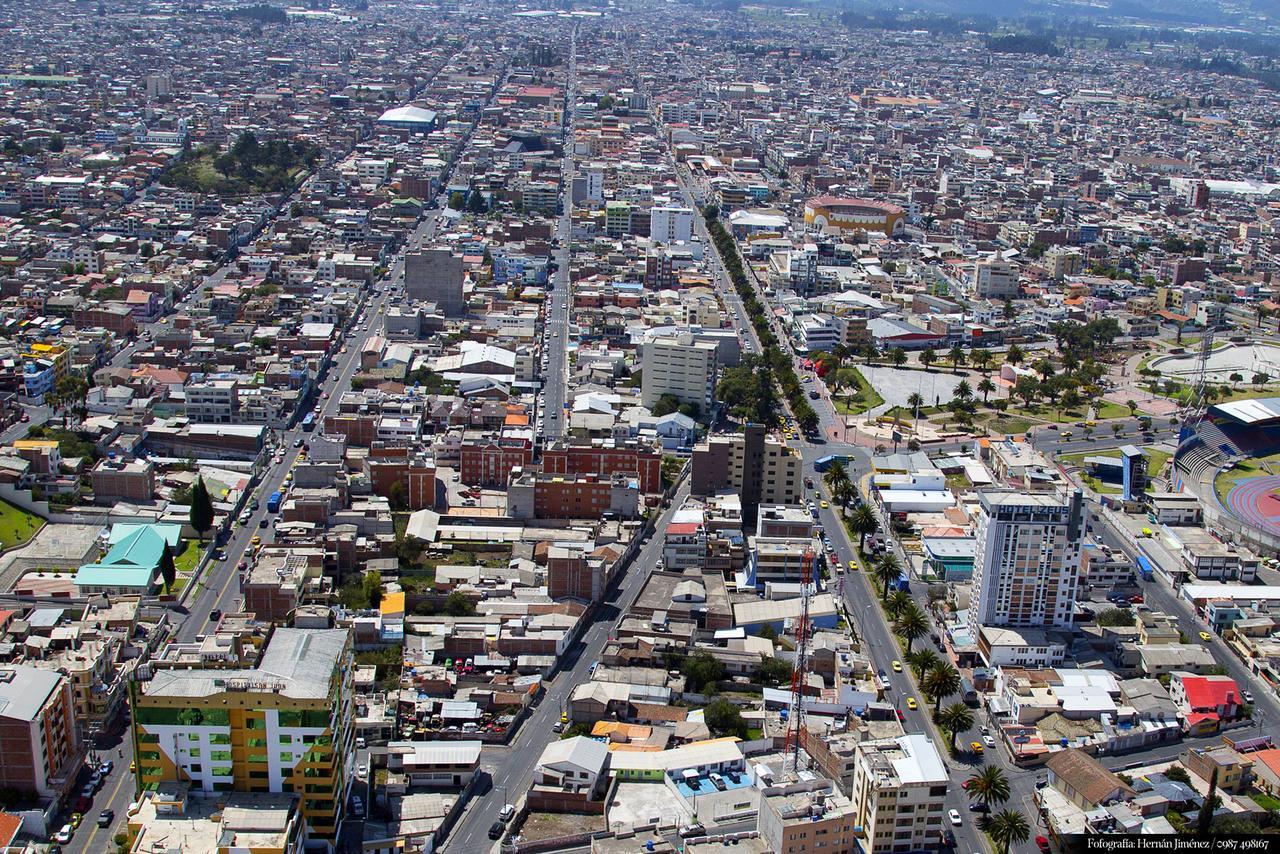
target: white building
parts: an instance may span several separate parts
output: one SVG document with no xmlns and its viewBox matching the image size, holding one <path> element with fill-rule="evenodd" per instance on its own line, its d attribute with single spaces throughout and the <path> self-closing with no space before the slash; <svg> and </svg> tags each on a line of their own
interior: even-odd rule
<svg viewBox="0 0 1280 854">
<path fill-rule="evenodd" d="M 1077 587 L 1084 522 L 1082 494 L 1078 490 L 1067 500 L 1048 494 L 1034 494 L 1005 491 L 979 492 L 981 508 L 977 530 L 973 585 L 975 594 L 970 613 L 970 624 L 976 638 L 982 625 L 1022 628 L 1070 627 Z"/>
<path fill-rule="evenodd" d="M 653 206 L 650 211 L 650 237 L 652 241 L 667 243 L 688 242 L 692 239 L 694 211 L 689 207 L 666 206 Z"/>
<path fill-rule="evenodd" d="M 696 404 L 702 413 L 708 412 L 712 401 L 717 368 L 717 347 L 714 343 L 696 340 L 692 333 L 685 332 L 672 336 L 657 337 L 645 344 L 642 371 L 642 406 L 652 410 L 663 395 L 672 395 L 682 403 Z"/>
<path fill-rule="evenodd" d="M 925 734 L 910 734 L 893 738 L 879 739 L 858 743 L 856 750 L 851 800 L 854 813 L 852 824 L 864 829 L 863 847 L 868 853 L 931 850 L 941 847 L 943 830 L 947 827 L 945 803 L 949 782 L 947 770 L 935 744 Z"/>
<path fill-rule="evenodd" d="M 1017 266 L 1003 260 L 989 259 L 975 262 L 973 274 L 973 293 L 976 298 L 1002 299 L 1016 297 L 1019 291 L 1019 271 Z"/>
</svg>

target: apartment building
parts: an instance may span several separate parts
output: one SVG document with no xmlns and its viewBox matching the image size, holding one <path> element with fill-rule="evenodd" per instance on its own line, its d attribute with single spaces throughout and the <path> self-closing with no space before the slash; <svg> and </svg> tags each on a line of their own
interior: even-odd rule
<svg viewBox="0 0 1280 854">
<path fill-rule="evenodd" d="M 657 337 L 645 344 L 642 373 L 641 396 L 643 406 L 651 410 L 665 394 L 673 396 L 682 404 L 691 404 L 698 407 L 700 415 L 709 411 L 713 398 L 718 362 L 717 355 L 718 349 L 715 343 L 696 340 L 692 333 L 683 333 L 678 335 Z"/>
<path fill-rule="evenodd" d="M 155 495 L 155 477 L 153 464 L 149 461 L 124 461 L 111 458 L 104 458 L 90 471 L 95 503 L 112 503 L 119 500 L 136 501 L 150 501 Z"/>
<path fill-rule="evenodd" d="M 60 672 L 21 665 L 0 667 L 0 750 L 5 758 L 0 764 L 0 786 L 44 798 L 61 797 L 74 782 L 81 763 L 81 750 L 74 719 L 74 697 L 70 681 Z"/>
<path fill-rule="evenodd" d="M 981 625 L 1020 627 L 1070 627 L 1077 587 L 1083 532 L 1083 495 L 1077 490 L 1067 500 L 1051 494 L 992 491 L 979 492 L 980 512 L 977 528 L 973 586 L 976 592 L 969 618 L 976 637 Z"/>
<path fill-rule="evenodd" d="M 434 248 L 405 254 L 404 291 L 410 300 L 434 303 L 445 317 L 460 317 L 466 309 L 463 294 L 464 269 L 462 256 L 447 248 Z"/>
<path fill-rule="evenodd" d="M 994 259 L 976 261 L 973 266 L 973 295 L 980 299 L 1000 299 L 1013 298 L 1019 296 L 1019 271 L 1017 266 L 1006 261 Z"/>
<path fill-rule="evenodd" d="M 343 819 L 352 757 L 353 674 L 351 637 L 348 630 L 279 628 L 269 638 L 255 666 L 250 668 L 144 669 L 133 691 L 133 740 L 138 763 L 138 787 L 154 792 L 167 783 L 184 781 L 205 792 L 294 792 L 302 795 L 302 814 L 312 836 L 335 840 Z"/>
<path fill-rule="evenodd" d="M 853 823 L 863 829 L 861 848 L 869 854 L 938 849 L 943 843 L 946 822 L 944 799 L 947 793 L 949 780 L 946 767 L 934 743 L 925 734 L 909 734 L 896 737 L 862 742 L 856 748 L 852 791 Z"/>
<path fill-rule="evenodd" d="M 740 495 L 745 514 L 749 517 L 760 504 L 798 504 L 803 496 L 802 460 L 798 453 L 769 434 L 763 425 L 747 424 L 740 434 L 713 435 L 695 447 L 692 453 L 692 495 L 708 496 L 724 490 L 732 490 Z"/>
<path fill-rule="evenodd" d="M 828 780 L 800 780 L 794 785 L 781 785 L 775 791 L 765 790 L 762 795 L 758 818 L 758 832 L 770 851 L 797 854 L 813 854 L 854 851 L 856 846 L 855 822 L 851 802 Z"/>
<path fill-rule="evenodd" d="M 688 242 L 692 239 L 694 212 L 692 208 L 656 205 L 650 209 L 650 239 L 656 242 L 667 243 Z"/>
</svg>

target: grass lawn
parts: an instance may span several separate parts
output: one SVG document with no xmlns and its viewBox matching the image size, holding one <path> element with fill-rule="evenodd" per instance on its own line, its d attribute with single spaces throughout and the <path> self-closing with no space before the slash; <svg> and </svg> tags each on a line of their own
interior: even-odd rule
<svg viewBox="0 0 1280 854">
<path fill-rule="evenodd" d="M 1273 813 L 1280 811 L 1280 799 L 1261 792 L 1253 792 L 1248 796 L 1265 809 Z"/>
<path fill-rule="evenodd" d="M 1096 452 L 1086 452 L 1059 456 L 1059 461 L 1066 465 L 1076 466 L 1083 469 L 1085 459 L 1091 457 L 1120 458 L 1120 451 L 1116 449 L 1109 449 Z M 1122 494 L 1122 485 L 1105 482 L 1082 471 L 1081 479 L 1094 491 L 1100 494 Z M 1142 449 L 1148 460 L 1148 468 L 1149 476 L 1157 476 L 1172 454 L 1149 448 Z"/>
<path fill-rule="evenodd" d="M 1086 406 L 1072 409 L 1061 409 L 1045 402 L 1040 402 L 1027 406 L 1012 405 L 1006 411 L 1008 415 L 1028 417 L 1055 423 L 1068 423 L 1084 420 L 1088 414 Z M 1105 401 L 1097 406 L 1096 419 L 1127 418 L 1131 416 L 1127 406 Z"/>
<path fill-rule="evenodd" d="M 1024 434 L 1037 423 L 1026 418 L 1011 416 L 993 412 L 986 419 L 980 416 L 979 420 L 987 425 L 991 430 L 1006 434 Z"/>
<path fill-rule="evenodd" d="M 0 501 L 0 549 L 7 549 L 27 543 L 45 524 L 44 520 L 34 514 L 30 513 L 15 505 Z"/>
<path fill-rule="evenodd" d="M 200 557 L 200 544 L 196 541 L 184 539 L 174 561 L 178 575 L 189 575 L 193 573 Z"/>
<path fill-rule="evenodd" d="M 884 400 L 881 396 L 870 384 L 858 369 L 854 367 L 840 368 L 841 379 L 852 380 L 853 384 L 843 387 L 837 398 L 837 411 L 844 414 L 860 414 L 883 404 Z"/>
</svg>

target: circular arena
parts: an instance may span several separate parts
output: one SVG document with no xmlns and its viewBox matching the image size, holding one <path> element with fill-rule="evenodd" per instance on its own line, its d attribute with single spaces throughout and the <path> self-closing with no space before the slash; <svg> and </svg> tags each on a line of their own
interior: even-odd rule
<svg viewBox="0 0 1280 854">
<path fill-rule="evenodd" d="M 1175 487 L 1187 490 L 1201 497 L 1206 523 L 1232 535 L 1231 539 L 1244 541 L 1269 550 L 1280 550 L 1280 396 L 1227 402 L 1210 407 L 1204 420 L 1184 431 L 1175 456 Z"/>
</svg>

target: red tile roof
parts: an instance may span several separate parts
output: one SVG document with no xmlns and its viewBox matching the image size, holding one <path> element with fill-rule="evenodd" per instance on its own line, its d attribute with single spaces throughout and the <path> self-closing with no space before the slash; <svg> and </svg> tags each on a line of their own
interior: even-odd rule
<svg viewBox="0 0 1280 854">
<path fill-rule="evenodd" d="M 1194 710 L 1217 709 L 1230 705 L 1237 705 L 1240 701 L 1240 692 L 1234 680 L 1227 676 L 1209 676 L 1187 675 L 1182 677 L 1183 686 L 1189 707 Z"/>
</svg>

